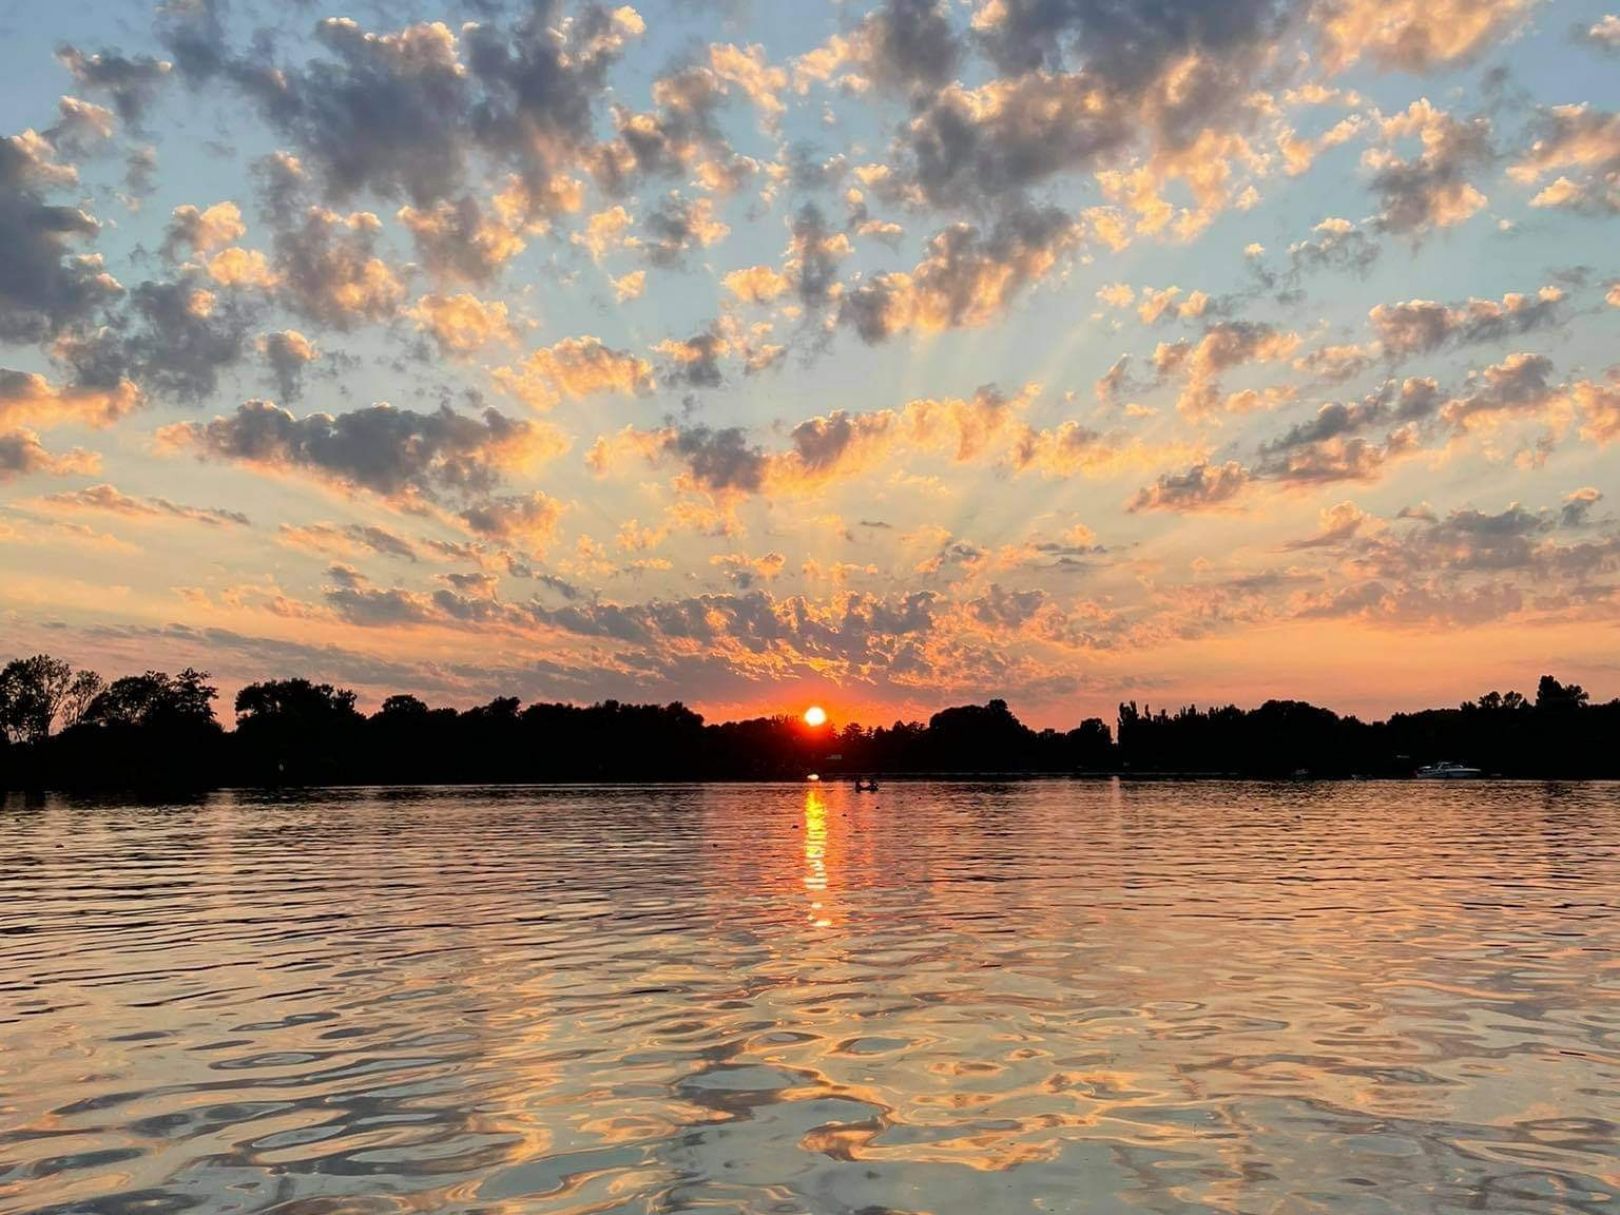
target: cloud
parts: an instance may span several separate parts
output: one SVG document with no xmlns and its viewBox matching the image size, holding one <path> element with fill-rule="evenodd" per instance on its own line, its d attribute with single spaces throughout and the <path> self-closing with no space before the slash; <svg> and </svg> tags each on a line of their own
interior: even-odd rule
<svg viewBox="0 0 1620 1215">
<path fill-rule="evenodd" d="M 689 486 L 716 495 L 730 492 L 757 493 L 762 487 L 767 460 L 762 449 L 750 443 L 746 431 L 738 426 L 718 429 L 701 426 L 644 431 L 629 426 L 615 435 L 598 439 L 587 454 L 587 464 L 599 475 L 608 474 L 628 458 L 639 457 L 653 463 L 669 456 L 686 465 Z"/>
<path fill-rule="evenodd" d="M 993 626 L 998 629 L 1018 629 L 1035 617 L 1048 601 L 1047 593 L 1039 589 L 1011 591 L 993 582 L 987 594 L 971 601 L 966 606 L 971 615 L 981 623 Z"/>
<path fill-rule="evenodd" d="M 174 208 L 164 238 L 163 251 L 166 256 L 177 260 L 189 254 L 209 254 L 234 243 L 247 233 L 237 203 L 227 200 L 202 209 L 190 204 Z"/>
<path fill-rule="evenodd" d="M 171 71 L 171 63 L 149 56 L 127 56 L 115 51 L 87 53 L 65 43 L 56 52 L 57 59 L 69 70 L 78 86 L 85 91 L 100 93 L 110 97 L 121 119 L 130 125 L 138 125 L 157 92 Z"/>
<path fill-rule="evenodd" d="M 318 413 L 299 418 L 267 401 L 248 401 L 231 414 L 203 423 L 176 423 L 157 432 L 160 444 L 168 450 L 189 450 L 200 458 L 235 462 L 270 472 L 303 473 L 348 490 L 363 490 L 397 500 L 433 499 L 442 494 L 487 494 L 508 472 L 526 468 L 561 451 L 561 440 L 551 430 L 489 410 L 473 419 L 444 407 L 427 414 L 380 404 L 337 415 Z"/>
<path fill-rule="evenodd" d="M 805 203 L 790 222 L 790 241 L 783 269 L 800 303 L 809 308 L 816 308 L 839 296 L 842 290 L 837 278 L 839 263 L 854 252 L 847 235 L 830 230 L 822 211 L 814 203 Z"/>
<path fill-rule="evenodd" d="M 790 449 L 772 459 L 767 473 L 771 487 L 800 493 L 829 481 L 856 475 L 903 452 L 937 451 L 962 464 L 992 452 L 998 442 L 1010 436 L 1039 386 L 1031 385 L 1012 398 L 987 385 L 966 398 L 919 398 L 899 409 L 853 414 L 838 411 L 798 423 L 789 433 Z"/>
<path fill-rule="evenodd" d="M 709 46 L 709 67 L 720 79 L 739 88 L 759 110 L 766 125 L 773 128 L 786 109 L 780 95 L 787 89 L 788 77 L 785 69 L 768 64 L 763 47 L 756 44 L 742 47 L 727 43 Z"/>
<path fill-rule="evenodd" d="M 431 336 L 443 354 L 454 356 L 467 356 L 491 344 L 515 345 L 517 334 L 509 317 L 507 305 L 500 301 L 484 301 L 467 292 L 454 295 L 424 295 L 404 313 L 416 322 L 419 330 Z"/>
<path fill-rule="evenodd" d="M 0 246 L 6 253 L 0 264 L 0 341 L 37 342 L 89 317 L 100 306 L 119 295 L 123 289 L 96 254 L 71 252 L 75 242 L 93 238 L 101 231 L 99 222 L 80 207 L 47 203 L 48 190 L 76 182 L 75 170 L 56 161 L 56 149 L 38 133 L 31 130 L 0 138 Z"/>
<path fill-rule="evenodd" d="M 679 668 L 682 657 L 697 657 L 761 677 L 780 676 L 815 666 L 826 672 L 833 663 L 853 676 L 863 668 L 893 672 L 922 659 L 913 646 L 925 640 L 935 626 L 937 596 L 929 590 L 881 596 L 849 591 L 822 602 L 796 595 L 779 599 L 761 588 L 738 593 L 710 594 L 629 604 L 600 601 L 551 609 L 535 604 L 527 609 L 534 619 L 563 633 L 616 642 L 643 652 L 654 665 L 648 674 Z"/>
<path fill-rule="evenodd" d="M 1377 479 L 1388 462 L 1418 450 L 1419 436 L 1415 427 L 1408 425 L 1392 429 L 1382 441 L 1338 435 L 1309 442 L 1270 447 L 1264 451 L 1264 457 L 1253 471 L 1256 477 L 1301 487 L 1349 481 L 1370 482 Z"/>
<path fill-rule="evenodd" d="M 1411 300 L 1391 305 L 1376 305 L 1368 315 L 1383 356 L 1395 359 L 1430 352 L 1449 344 L 1468 344 L 1494 342 L 1558 324 L 1564 319 L 1564 292 L 1555 286 L 1546 286 L 1533 295 L 1509 292 L 1500 301 L 1472 298 L 1461 304 L 1447 305 L 1425 300 Z"/>
<path fill-rule="evenodd" d="M 1581 527 L 1587 524 L 1591 512 L 1604 497 L 1603 493 L 1595 487 L 1586 486 L 1565 494 L 1559 516 L 1559 526 L 1571 528 Z"/>
<path fill-rule="evenodd" d="M 726 273 L 722 281 L 724 287 L 738 299 L 747 303 L 769 303 L 786 293 L 791 287 L 787 277 L 769 266 L 757 265 Z"/>
<path fill-rule="evenodd" d="M 1247 392 L 1224 395 L 1219 379 L 1228 371 L 1246 364 L 1276 362 L 1288 359 L 1301 343 L 1298 335 L 1264 323 L 1241 321 L 1223 321 L 1210 326 L 1196 342 L 1184 340 L 1157 345 L 1153 363 L 1161 379 L 1180 378 L 1183 382 L 1176 408 L 1187 417 L 1198 418 L 1221 412 L 1243 412 L 1258 407 L 1268 407 L 1290 395 L 1287 389 L 1265 394 Z"/>
<path fill-rule="evenodd" d="M 640 246 L 640 238 L 625 235 L 634 223 L 634 216 L 622 205 L 615 206 L 595 213 L 588 218 L 584 231 L 574 233 L 570 240 L 587 249 L 593 259 L 599 262 L 609 253 L 622 248 L 636 248 Z"/>
<path fill-rule="evenodd" d="M 1535 5 L 1537 0 L 1326 0 L 1315 5 L 1312 15 L 1328 70 L 1338 72 L 1365 58 L 1386 69 L 1422 72 L 1470 60 L 1516 27 Z"/>
<path fill-rule="evenodd" d="M 1551 380 L 1553 369 L 1552 361 L 1541 354 L 1516 353 L 1470 376 L 1469 391 L 1446 401 L 1439 412 L 1442 420 L 1463 432 L 1510 415 L 1523 414 L 1538 414 L 1558 397 L 1558 388 Z"/>
<path fill-rule="evenodd" d="M 1331 383 L 1354 377 L 1378 359 L 1394 363 L 1449 346 L 1497 342 L 1564 323 L 1566 294 L 1559 287 L 1548 285 L 1533 294 L 1510 292 L 1498 300 L 1474 298 L 1454 305 L 1428 300 L 1411 300 L 1372 308 L 1367 316 L 1376 340 L 1364 345 L 1340 345 L 1320 347 L 1295 361 L 1294 366 Z"/>
<path fill-rule="evenodd" d="M 519 366 L 497 368 L 491 373 L 496 383 L 506 392 L 538 410 L 548 410 L 565 399 L 580 399 L 599 394 L 644 395 L 653 389 L 652 367 L 648 362 L 628 352 L 607 347 L 599 338 L 589 335 L 564 339 L 551 346 L 534 351 Z"/>
<path fill-rule="evenodd" d="M 586 162 L 599 187 L 608 194 L 624 194 L 644 179 L 675 176 L 691 170 L 705 177 L 705 165 L 723 179 L 736 159 L 716 120 L 728 93 L 727 82 L 706 65 L 693 64 L 653 81 L 651 90 L 655 108 L 649 112 L 637 112 L 616 104 L 611 111 L 616 137 L 592 148 Z"/>
<path fill-rule="evenodd" d="M 221 286 L 272 290 L 280 284 L 280 277 L 275 273 L 263 252 L 233 246 L 221 250 L 203 261 L 201 265 L 208 277 Z"/>
<path fill-rule="evenodd" d="M 552 540 L 566 508 L 563 504 L 539 490 L 527 494 L 487 498 L 461 512 L 461 517 L 471 530 L 480 536 L 517 545 L 532 553 L 542 551 Z"/>
<path fill-rule="evenodd" d="M 1572 32 L 1575 40 L 1603 52 L 1610 54 L 1620 53 L 1620 15 L 1608 14 L 1589 26 L 1577 25 Z"/>
<path fill-rule="evenodd" d="M 987 385 L 968 398 L 918 398 L 898 408 L 856 413 L 838 410 L 801 421 L 789 430 L 787 448 L 772 453 L 752 442 L 743 428 L 671 427 L 650 431 L 627 429 L 598 441 L 586 460 L 599 475 L 613 470 L 626 459 L 669 460 L 685 465 L 679 486 L 716 497 L 753 493 L 811 494 L 833 482 L 863 475 L 880 465 L 914 453 L 938 453 L 959 464 L 1010 453 L 1014 444 L 1028 440 L 1028 430 L 1019 421 L 1039 387 L 1031 384 L 1012 398 Z"/>
<path fill-rule="evenodd" d="M 1442 395 L 1438 382 L 1430 378 L 1410 377 L 1398 383 L 1390 380 L 1358 402 L 1325 402 L 1309 420 L 1297 423 L 1280 436 L 1261 445 L 1259 449 L 1263 462 L 1289 451 L 1351 436 L 1379 425 L 1412 423 L 1432 417 L 1440 407 Z"/>
<path fill-rule="evenodd" d="M 768 582 L 776 578 L 786 566 L 786 559 L 782 554 L 773 552 L 757 558 L 735 553 L 714 555 L 710 559 L 710 563 L 722 570 L 729 581 L 740 589 L 747 590 L 760 581 Z"/>
<path fill-rule="evenodd" d="M 1609 535 L 1563 541 L 1562 532 L 1588 528 L 1587 513 L 1602 495 L 1588 487 L 1565 496 L 1559 509 L 1530 510 L 1516 502 L 1495 513 L 1468 505 L 1439 514 L 1426 505 L 1402 510 L 1389 525 L 1365 515 L 1346 502 L 1323 513 L 1322 547 L 1333 548 L 1334 573 L 1347 579 L 1340 585 L 1298 592 L 1287 607 L 1291 614 L 1305 618 L 1348 617 L 1405 627 L 1470 626 L 1509 618 L 1533 609 L 1560 613 L 1590 602 L 1609 602 L 1613 588 L 1596 580 L 1620 568 L 1620 536 Z M 1288 546 L 1297 549 L 1316 546 L 1316 539 Z"/>
<path fill-rule="evenodd" d="M 1602 495 L 1579 489 L 1565 498 L 1563 509 L 1531 511 L 1515 502 L 1495 513 L 1463 506 L 1438 517 L 1431 512 L 1403 512 L 1404 528 L 1384 529 L 1357 539 L 1344 566 L 1352 575 L 1365 579 L 1334 594 L 1308 599 L 1307 615 L 1349 614 L 1419 623 L 1425 620 L 1471 623 L 1513 615 L 1530 604 L 1529 591 L 1547 602 L 1567 601 L 1592 585 L 1593 579 L 1620 569 L 1620 535 L 1563 542 L 1557 534 L 1561 529 L 1585 527 L 1587 511 Z"/>
<path fill-rule="evenodd" d="M 56 476 L 78 474 L 92 474 L 100 470 L 100 459 L 97 454 L 77 447 L 60 455 L 54 455 L 43 446 L 34 432 L 24 429 L 0 433 L 0 482 L 6 482 L 20 477 L 37 473 Z"/>
<path fill-rule="evenodd" d="M 683 265 L 689 251 L 697 247 L 707 247 L 725 238 L 730 233 L 730 227 L 716 217 L 713 200 L 706 198 L 687 200 L 671 194 L 643 219 L 642 228 L 648 238 L 640 244 L 644 255 L 653 265 L 668 268 Z"/>
<path fill-rule="evenodd" d="M 1307 538 L 1290 542 L 1283 546 L 1286 550 L 1295 551 L 1337 546 L 1354 537 L 1366 529 L 1376 527 L 1379 521 L 1361 509 L 1352 502 L 1347 500 L 1322 510 L 1319 514 L 1319 528 L 1316 534 Z"/>
<path fill-rule="evenodd" d="M 1058 70 L 1078 56 L 1106 82 L 1148 82 L 1173 65 L 1193 58 L 1242 59 L 1278 33 L 1279 5 L 1261 0 L 1242 0 L 1214 9 L 1193 0 L 1172 0 L 1151 10 L 1091 0 L 979 0 L 971 21 L 974 36 L 1002 71 L 1020 73 L 1041 69 Z"/>
<path fill-rule="evenodd" d="M 377 588 L 361 571 L 342 563 L 333 563 L 326 571 L 333 584 L 323 589 L 323 598 L 342 620 L 361 627 L 394 627 L 433 622 L 439 614 L 429 596 L 399 588 Z"/>
<path fill-rule="evenodd" d="M 844 294 L 839 317 L 870 344 L 909 330 L 926 332 L 982 326 L 1002 317 L 1023 290 L 1047 277 L 1080 239 L 1080 225 L 1057 210 L 1024 211 L 1002 219 L 987 235 L 968 223 L 950 226 L 929 238 L 926 257 L 910 272 L 881 273 Z"/>
<path fill-rule="evenodd" d="M 1182 319 L 1192 319 L 1202 316 L 1208 309 L 1210 301 L 1208 295 L 1201 291 L 1192 291 L 1177 303 L 1177 297 L 1182 296 L 1182 289 L 1176 285 L 1161 289 L 1144 288 L 1137 309 L 1139 319 L 1145 324 L 1154 324 L 1167 315 L 1173 315 Z"/>
<path fill-rule="evenodd" d="M 624 302 L 640 298 L 645 291 L 646 271 L 637 270 L 611 280 L 617 302 Z"/>
<path fill-rule="evenodd" d="M 1594 215 L 1620 214 L 1620 116 L 1582 104 L 1550 107 L 1541 111 L 1532 127 L 1536 138 L 1509 170 L 1509 176 L 1521 184 L 1532 185 L 1553 172 L 1561 174 L 1530 200 L 1533 207 L 1567 210 Z"/>
<path fill-rule="evenodd" d="M 289 152 L 279 149 L 254 160 L 249 171 L 259 197 L 261 209 L 266 219 L 278 227 L 289 226 L 306 204 L 312 183 L 303 162 Z"/>
<path fill-rule="evenodd" d="M 1104 158 L 1122 152 L 1140 133 L 1134 112 L 1098 90 L 1097 82 L 1083 74 L 1055 75 L 1042 72 L 991 81 L 975 89 L 955 83 L 939 91 L 907 124 L 901 136 L 915 190 L 937 207 L 959 200 L 988 201 L 1019 194 L 1059 174 L 1095 168 Z"/>
<path fill-rule="evenodd" d="M 1405 112 L 1384 120 L 1380 131 L 1387 144 L 1403 138 L 1417 137 L 1422 147 L 1416 157 L 1402 158 L 1389 147 L 1369 149 L 1363 156 L 1362 164 L 1373 171 L 1370 184 L 1382 202 L 1376 225 L 1382 230 L 1399 234 L 1419 235 L 1431 229 L 1454 226 L 1477 214 L 1488 201 L 1469 179 L 1472 174 L 1489 166 L 1494 159 L 1489 121 L 1480 115 L 1463 121 L 1435 108 L 1426 98 L 1413 102 Z"/>
<path fill-rule="evenodd" d="M 366 190 L 385 198 L 404 197 L 420 209 L 461 194 L 470 155 L 475 152 L 516 172 L 536 208 L 559 197 L 558 182 L 590 146 L 595 103 L 603 94 L 606 70 L 643 24 L 633 10 L 586 7 L 560 23 L 551 3 L 531 6 L 509 24 L 471 21 L 455 32 L 442 22 L 419 22 L 388 33 L 369 32 L 347 17 L 326 18 L 315 28 L 316 53 L 297 62 L 268 60 L 264 47 L 239 52 L 229 45 L 216 0 L 195 0 L 183 6 L 166 6 L 160 32 L 180 74 L 195 86 L 225 79 L 253 101 L 270 127 L 317 173 L 329 197 L 340 202 Z"/>
<path fill-rule="evenodd" d="M 23 426 L 46 428 L 67 424 L 103 427 L 113 425 L 141 405 L 142 397 L 134 382 L 121 378 L 110 388 L 82 385 L 52 385 L 43 375 L 0 368 L 0 430 Z"/>
<path fill-rule="evenodd" d="M 279 400 L 294 401 L 302 396 L 304 369 L 320 356 L 313 342 L 300 331 L 289 329 L 268 334 L 260 339 L 260 347 L 279 390 Z"/>
<path fill-rule="evenodd" d="M 723 500 L 742 495 L 806 495 L 821 492 L 834 483 L 858 479 L 918 455 L 933 455 L 957 464 L 997 462 L 1014 473 L 1032 472 L 1055 478 L 1108 473 L 1157 461 L 1186 448 L 1155 449 L 1067 421 L 1049 429 L 1033 429 L 1022 420 L 1040 387 L 1031 383 L 1011 397 L 988 385 L 966 398 L 917 398 L 898 408 L 858 412 L 836 410 L 801 421 L 788 430 L 788 444 L 780 450 L 767 450 L 740 427 L 671 426 L 655 430 L 626 429 L 598 440 L 587 455 L 587 465 L 602 476 L 633 460 L 684 465 L 676 487 Z"/>
<path fill-rule="evenodd" d="M 1289 250 L 1291 280 L 1295 283 L 1306 273 L 1321 270 L 1339 270 L 1364 276 L 1381 253 L 1380 246 L 1357 224 L 1339 217 L 1330 217 L 1315 225 L 1313 238 L 1291 244 Z"/>
<path fill-rule="evenodd" d="M 962 55 L 962 48 L 953 30 L 946 5 L 939 0 L 883 0 L 847 34 L 836 34 L 818 48 L 796 58 L 792 68 L 793 88 L 802 95 L 814 84 L 834 84 L 850 94 L 863 94 L 875 85 L 890 91 L 918 96 L 949 81 Z"/>
<path fill-rule="evenodd" d="M 341 213 L 313 206 L 306 211 L 301 225 L 277 233 L 274 243 L 275 261 L 286 302 L 301 314 L 338 329 L 349 329 L 359 322 L 385 320 L 396 314 L 405 297 L 405 288 L 393 269 L 374 252 L 381 225 L 378 217 L 368 212 Z"/>
<path fill-rule="evenodd" d="M 155 146 L 147 145 L 129 150 L 125 157 L 125 187 L 128 204 L 137 208 L 143 199 L 155 190 L 154 179 L 157 169 L 157 158 Z"/>
<path fill-rule="evenodd" d="M 1226 509 L 1243 493 L 1252 480 L 1251 472 L 1235 460 L 1221 465 L 1195 464 L 1182 473 L 1162 474 L 1155 483 L 1140 490 L 1126 508 L 1133 513 L 1148 511 L 1193 512 Z"/>
<path fill-rule="evenodd" d="M 375 525 L 315 523 L 306 525 L 283 524 L 278 529 L 278 541 L 289 546 L 315 552 L 351 556 L 366 552 L 400 558 L 413 562 L 418 561 L 418 553 L 410 542 L 392 531 Z"/>
<path fill-rule="evenodd" d="M 1377 352 L 1374 346 L 1359 346 L 1351 344 L 1340 344 L 1320 347 L 1295 360 L 1293 367 L 1310 373 L 1318 379 L 1330 383 L 1338 383 L 1355 377 L 1369 366 Z"/>
<path fill-rule="evenodd" d="M 1277 136 L 1278 147 L 1283 156 L 1284 170 L 1291 178 L 1306 173 L 1321 153 L 1346 143 L 1363 133 L 1366 127 L 1366 120 L 1362 115 L 1354 114 L 1342 119 L 1314 138 L 1303 137 L 1296 134 L 1291 127 L 1284 127 Z"/>
<path fill-rule="evenodd" d="M 936 87 L 949 81 L 957 65 L 959 50 L 944 0 L 884 0 L 858 27 L 851 39 L 851 58 L 870 79 L 881 86 L 902 90 Z"/>
<path fill-rule="evenodd" d="M 412 236 L 419 256 L 430 273 L 443 280 L 476 285 L 489 283 L 526 245 L 513 221 L 522 223 L 507 195 L 497 197 L 497 211 L 505 200 L 507 215 L 487 215 L 475 199 L 443 200 L 428 208 L 402 207 L 397 217 Z"/>
<path fill-rule="evenodd" d="M 336 197 L 344 197 L 368 188 L 386 196 L 402 193 L 421 203 L 452 194 L 464 168 L 469 78 L 456 36 L 443 22 L 417 23 L 390 34 L 371 34 L 349 18 L 327 18 L 316 25 L 315 42 L 328 56 L 312 60 L 300 70 L 284 66 L 249 73 L 238 67 L 243 81 L 274 128 L 294 143 L 304 157 L 318 165 Z"/>
<path fill-rule="evenodd" d="M 1506 619 L 1522 611 L 1527 599 L 1518 587 L 1497 583 L 1469 587 L 1452 585 L 1435 579 L 1418 585 L 1391 584 L 1375 580 L 1350 585 L 1332 593 L 1303 596 L 1296 605 L 1296 614 L 1306 619 L 1347 618 L 1427 629 L 1439 627 L 1469 627 Z"/>
<path fill-rule="evenodd" d="M 756 374 L 778 364 L 786 353 L 785 347 L 760 340 L 771 331 L 771 323 L 765 322 L 746 328 L 730 315 L 723 314 L 700 331 L 685 339 L 664 339 L 654 345 L 653 350 L 670 361 L 661 374 L 663 384 L 701 388 L 719 387 L 724 381 L 723 363 L 726 359 L 740 358 L 746 375 Z"/>
<path fill-rule="evenodd" d="M 1260 116 L 1255 85 L 1282 31 L 1286 6 L 1269 0 L 1248 0 L 1214 7 L 1194 0 L 1170 0 L 1149 10 L 1098 0 L 984 0 L 972 16 L 972 38 L 1006 74 L 975 86 L 938 81 L 897 137 L 906 184 L 938 207 L 986 205 L 1018 200 L 1060 174 L 1095 173 L 1107 193 L 1136 213 L 1145 231 L 1193 235 L 1240 194 L 1232 189 L 1235 165 L 1259 169 L 1260 159 L 1242 132 Z M 1165 197 L 1173 181 L 1192 192 L 1194 206 L 1178 208 Z"/>
<path fill-rule="evenodd" d="M 235 293 L 216 291 L 200 285 L 198 277 L 189 274 L 175 281 L 145 281 L 127 293 L 127 306 L 115 326 L 76 330 L 58 337 L 51 353 L 74 370 L 76 381 L 83 388 L 124 394 L 123 381 L 133 381 L 143 393 L 191 402 L 215 393 L 221 376 L 241 362 L 248 349 L 248 336 L 256 321 L 255 310 Z"/>
<path fill-rule="evenodd" d="M 58 120 L 42 133 L 45 140 L 50 143 L 58 156 L 82 157 L 93 154 L 116 133 L 117 123 L 111 110 L 76 97 L 64 96 L 58 100 Z"/>
<path fill-rule="evenodd" d="M 1571 397 L 1581 417 L 1581 436 L 1587 440 L 1603 446 L 1620 440 L 1620 371 L 1611 368 L 1605 382 L 1581 381 L 1571 387 Z"/>
<path fill-rule="evenodd" d="M 201 524 L 212 527 L 229 526 L 247 526 L 250 521 L 244 514 L 231 510 L 185 506 L 162 497 L 136 497 L 125 494 L 112 485 L 103 483 L 76 490 L 48 495 L 42 500 L 56 508 L 111 513 L 132 519 L 149 520 L 177 520 Z"/>
<path fill-rule="evenodd" d="M 843 293 L 837 278 L 838 264 L 854 251 L 847 235 L 830 230 L 821 211 L 812 203 L 805 203 L 790 221 L 791 235 L 782 270 L 759 264 L 724 275 L 723 284 L 737 299 L 750 303 L 769 303 L 791 291 L 806 308 L 818 308 Z"/>
</svg>

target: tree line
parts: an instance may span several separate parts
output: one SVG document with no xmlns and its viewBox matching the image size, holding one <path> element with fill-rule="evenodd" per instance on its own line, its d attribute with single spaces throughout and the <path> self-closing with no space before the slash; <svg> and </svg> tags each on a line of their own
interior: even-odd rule
<svg viewBox="0 0 1620 1215">
<path fill-rule="evenodd" d="M 962 773 L 1404 776 L 1423 763 L 1446 758 L 1509 777 L 1620 777 L 1620 699 L 1595 706 L 1582 688 L 1544 675 L 1534 697 L 1493 692 L 1455 708 L 1427 710 L 1369 723 L 1300 701 L 1272 700 L 1254 709 L 1185 707 L 1175 712 L 1119 705 L 1117 733 L 1095 717 L 1068 731 L 1028 728 L 1001 701 L 943 709 L 925 722 L 809 727 L 796 717 L 776 716 L 712 724 L 682 704 L 528 704 L 506 696 L 469 709 L 434 708 L 412 695 L 391 695 L 369 716 L 359 711 L 355 692 L 298 677 L 246 685 L 235 698 L 233 729 L 226 730 L 216 713 L 217 690 L 201 670 L 151 671 L 107 682 L 60 659 L 38 654 L 0 668 L 0 789 L 206 788 L 273 785 L 726 779 L 801 779 L 806 775 Z"/>
</svg>

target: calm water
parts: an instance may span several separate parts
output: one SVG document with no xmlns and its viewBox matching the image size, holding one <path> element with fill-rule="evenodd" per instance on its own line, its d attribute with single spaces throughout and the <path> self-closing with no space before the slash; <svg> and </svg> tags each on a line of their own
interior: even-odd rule
<svg viewBox="0 0 1620 1215">
<path fill-rule="evenodd" d="M 888 785 L 878 796 L 807 786 L 349 791 L 280 799 L 227 794 L 161 809 L 9 801 L 0 812 L 0 1212 L 782 1212 L 1239 1212 L 1620 1211 L 1620 785 L 1142 784 Z"/>
</svg>

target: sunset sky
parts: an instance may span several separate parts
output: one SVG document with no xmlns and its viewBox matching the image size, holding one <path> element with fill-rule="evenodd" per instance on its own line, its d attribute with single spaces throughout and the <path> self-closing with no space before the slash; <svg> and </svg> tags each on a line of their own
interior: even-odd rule
<svg viewBox="0 0 1620 1215">
<path fill-rule="evenodd" d="M 0 659 L 44 649 L 104 673 L 206 667 L 226 691 L 263 676 L 304 674 L 355 687 L 368 707 L 394 691 L 463 706 L 508 693 L 530 700 L 683 700 L 713 718 L 826 704 L 836 720 L 882 721 L 999 695 L 1032 725 L 1068 725 L 1126 699 L 1166 704 L 1299 696 L 1364 714 L 1442 703 L 1556 672 L 1607 698 L 1620 686 L 1620 13 L 1604 0 L 851 0 L 637 0 L 633 8 L 535 2 L 0 2 Z"/>
</svg>

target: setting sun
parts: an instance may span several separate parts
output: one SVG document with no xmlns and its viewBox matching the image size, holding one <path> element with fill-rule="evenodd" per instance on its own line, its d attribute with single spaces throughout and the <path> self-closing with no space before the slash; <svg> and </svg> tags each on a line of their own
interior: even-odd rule
<svg viewBox="0 0 1620 1215">
<path fill-rule="evenodd" d="M 810 706 L 804 713 L 802 718 L 809 727 L 819 727 L 827 722 L 827 712 L 818 705 Z"/>
</svg>

